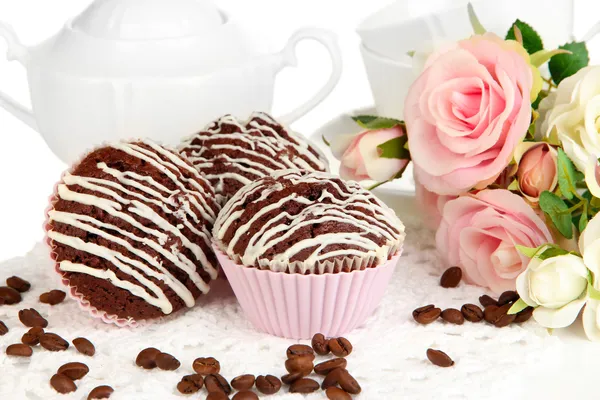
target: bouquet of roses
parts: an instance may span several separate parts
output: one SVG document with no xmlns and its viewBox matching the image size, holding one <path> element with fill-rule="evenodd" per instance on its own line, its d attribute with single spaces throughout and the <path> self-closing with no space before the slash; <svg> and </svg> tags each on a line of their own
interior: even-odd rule
<svg viewBox="0 0 600 400">
<path fill-rule="evenodd" d="M 509 312 L 516 313 L 529 306 L 535 308 L 533 315 L 536 321 L 547 328 L 562 328 L 574 323 L 582 309 L 585 332 L 590 339 L 600 340 L 600 220 L 600 207 L 600 66 L 588 66 L 589 58 L 585 42 L 571 42 L 552 50 L 544 49 L 542 39 L 531 26 L 519 20 L 509 27 L 505 38 L 486 32 L 469 6 L 474 35 L 461 41 L 443 44 L 430 54 L 415 54 L 415 59 L 426 60 L 406 99 L 403 121 L 377 116 L 357 116 L 354 120 L 366 130 L 357 135 L 339 138 L 330 144 L 334 155 L 341 160 L 341 176 L 347 179 L 377 181 L 376 186 L 401 177 L 409 162 L 413 162 L 417 201 L 428 223 L 435 229 L 438 250 L 447 264 L 460 267 L 467 282 L 485 287 L 496 293 L 516 289 L 521 297 Z"/>
</svg>

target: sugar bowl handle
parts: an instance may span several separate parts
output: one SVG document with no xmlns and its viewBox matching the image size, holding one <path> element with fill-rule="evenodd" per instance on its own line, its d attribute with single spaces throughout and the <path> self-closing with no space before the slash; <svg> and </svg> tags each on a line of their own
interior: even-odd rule
<svg viewBox="0 0 600 400">
<path fill-rule="evenodd" d="M 19 40 L 12 27 L 8 24 L 0 22 L 0 36 L 6 40 L 7 44 L 7 59 L 11 61 L 15 60 L 20 62 L 26 68 L 29 60 L 29 51 Z M 31 110 L 22 105 L 5 93 L 0 91 L 0 106 L 36 131 L 38 130 L 35 119 Z"/>
<path fill-rule="evenodd" d="M 332 68 L 330 78 L 322 88 L 310 99 L 292 111 L 278 118 L 281 121 L 286 124 L 292 123 L 310 111 L 320 103 L 333 91 L 340 79 L 342 71 L 342 58 L 336 35 L 331 31 L 319 28 L 304 28 L 294 33 L 283 50 L 278 55 L 280 61 L 278 67 L 278 71 L 287 66 L 297 66 L 296 45 L 301 41 L 307 39 L 315 40 L 323 45 L 328 50 L 332 63 Z"/>
</svg>

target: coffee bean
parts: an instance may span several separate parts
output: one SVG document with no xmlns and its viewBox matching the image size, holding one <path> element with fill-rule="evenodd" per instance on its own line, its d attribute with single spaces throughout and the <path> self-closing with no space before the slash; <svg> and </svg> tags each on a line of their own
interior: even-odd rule
<svg viewBox="0 0 600 400">
<path fill-rule="evenodd" d="M 449 308 L 445 310 L 441 313 L 441 315 L 442 319 L 447 322 L 452 324 L 461 325 L 464 323 L 464 318 L 463 314 L 458 310 L 453 308 Z"/>
<path fill-rule="evenodd" d="M 422 307 L 415 309 L 412 314 L 414 319 L 417 323 L 425 325 L 431 323 L 435 321 L 440 317 L 441 313 L 441 309 L 437 308 L 433 305 L 427 305 Z"/>
<path fill-rule="evenodd" d="M 491 305 L 485 308 L 484 313 L 484 319 L 489 323 L 495 325 L 501 320 L 503 316 L 507 313 L 511 306 L 510 304 L 506 304 L 500 307 L 498 306 Z M 506 318 L 503 319 L 506 320 Z"/>
<path fill-rule="evenodd" d="M 51 305 L 56 305 L 63 302 L 65 300 L 66 294 L 64 291 L 58 290 L 52 290 L 52 291 L 41 294 L 39 297 L 40 302 Z"/>
<path fill-rule="evenodd" d="M 296 358 L 289 359 L 285 361 L 285 367 L 288 372 L 293 373 L 299 373 L 303 376 L 309 375 L 312 371 L 314 366 L 313 361 L 310 357 L 294 357 Z"/>
<path fill-rule="evenodd" d="M 87 400 L 94 400 L 107 399 L 114 393 L 114 389 L 111 387 L 106 385 L 102 385 L 95 388 L 90 392 L 87 398 Z"/>
<path fill-rule="evenodd" d="M 145 369 L 151 369 L 156 368 L 156 357 L 161 353 L 158 349 L 154 348 L 146 348 L 139 353 L 136 359 L 136 365 Z"/>
<path fill-rule="evenodd" d="M 516 318 L 516 314 L 507 315 L 506 313 L 502 315 L 501 316 L 494 325 L 495 327 L 500 328 L 505 327 L 509 325 L 513 322 L 514 322 Z M 511 304 L 506 304 L 509 305 Z"/>
<path fill-rule="evenodd" d="M 300 344 L 297 344 L 290 346 L 287 350 L 286 354 L 288 358 L 292 358 L 302 356 L 311 357 L 313 361 L 315 358 L 315 356 L 313 348 L 307 345 Z"/>
<path fill-rule="evenodd" d="M 86 364 L 79 362 L 71 362 L 66 364 L 65 364 L 58 369 L 57 373 L 64 375 L 68 377 L 73 380 L 78 380 L 84 377 L 89 372 L 89 368 Z"/>
<path fill-rule="evenodd" d="M 330 339 L 328 343 L 330 350 L 332 354 L 338 357 L 345 357 L 349 355 L 353 349 L 352 344 L 345 338 L 341 337 L 339 338 Z"/>
<path fill-rule="evenodd" d="M 31 284 L 25 280 L 21 278 L 16 276 L 13 276 L 6 279 L 6 282 L 7 286 L 12 288 L 21 293 L 27 292 L 31 287 Z"/>
<path fill-rule="evenodd" d="M 261 375 L 256 378 L 256 388 L 262 393 L 268 395 L 275 394 L 281 389 L 282 383 L 280 379 L 272 375 L 267 375 L 265 376 Z"/>
<path fill-rule="evenodd" d="M 43 328 L 39 327 L 33 327 L 27 332 L 22 336 L 21 341 L 22 343 L 30 346 L 34 346 L 38 344 L 39 344 L 39 340 L 41 336 L 44 332 Z"/>
<path fill-rule="evenodd" d="M 246 375 L 241 375 L 235 378 L 231 381 L 231 386 L 235 389 L 239 391 L 244 391 L 249 390 L 254 386 L 255 382 L 255 376 L 250 374 L 244 374 Z"/>
<path fill-rule="evenodd" d="M 462 271 L 460 267 L 455 266 L 447 269 L 442 275 L 440 279 L 440 285 L 445 288 L 454 288 L 458 286 L 462 278 Z"/>
<path fill-rule="evenodd" d="M 340 369 L 338 380 L 338 384 L 342 389 L 348 393 L 353 394 L 358 394 L 361 392 L 362 388 L 353 376 L 345 369 Z"/>
<path fill-rule="evenodd" d="M 515 315 L 517 316 L 516 317 L 514 321 L 516 323 L 522 323 L 528 321 L 531 317 L 534 310 L 534 308 L 532 307 L 527 307 Z"/>
<path fill-rule="evenodd" d="M 4 336 L 9 330 L 8 328 L 3 321 L 0 321 L 0 336 Z"/>
<path fill-rule="evenodd" d="M 3 301 L 3 304 L 10 305 L 19 303 L 22 299 L 21 294 L 16 290 L 10 287 L 2 286 L 4 287 L 0 287 L 0 297 Z"/>
<path fill-rule="evenodd" d="M 444 367 L 450 367 L 454 365 L 454 361 L 445 353 L 439 350 L 430 349 L 427 350 L 427 357 L 431 363 L 437 366 Z"/>
<path fill-rule="evenodd" d="M 479 301 L 483 308 L 484 307 L 485 308 L 491 305 L 498 306 L 498 302 L 494 299 L 491 297 L 487 295 L 483 295 L 479 297 Z"/>
<path fill-rule="evenodd" d="M 172 371 L 176 370 L 180 367 L 181 363 L 173 356 L 167 353 L 161 353 L 156 356 L 155 361 L 157 367 L 163 370 Z"/>
<path fill-rule="evenodd" d="M 79 353 L 83 354 L 90 357 L 95 355 L 95 348 L 94 346 L 88 339 L 79 337 L 73 340 L 72 342 L 75 347 Z"/>
<path fill-rule="evenodd" d="M 347 364 L 347 360 L 344 358 L 334 358 L 336 359 L 329 360 L 318 364 L 314 367 L 314 371 L 316 374 L 325 376 L 329 374 L 333 370 L 337 368 L 346 368 Z"/>
<path fill-rule="evenodd" d="M 40 336 L 39 340 L 41 346 L 50 351 L 62 351 L 66 350 L 70 346 L 68 342 L 58 335 L 53 333 L 45 333 Z"/>
<path fill-rule="evenodd" d="M 50 380 L 51 385 L 57 392 L 61 394 L 65 394 L 76 391 L 77 387 L 75 383 L 71 379 L 64 375 L 60 374 L 54 374 Z"/>
<path fill-rule="evenodd" d="M 207 395 L 206 400 L 229 400 L 229 398 L 225 393 L 221 392 L 209 392 L 208 397 Z"/>
<path fill-rule="evenodd" d="M 204 382 L 206 388 L 209 393 L 214 392 L 221 392 L 227 395 L 231 394 L 232 390 L 229 384 L 226 379 L 219 374 L 211 374 L 206 376 Z"/>
<path fill-rule="evenodd" d="M 193 394 L 198 392 L 203 386 L 204 382 L 204 378 L 199 374 L 194 374 L 190 375 L 185 375 L 177 385 L 178 391 L 183 394 Z"/>
<path fill-rule="evenodd" d="M 23 357 L 31 357 L 33 351 L 31 347 L 27 345 L 23 344 L 12 344 L 6 347 L 6 353 L 8 356 Z"/>
<path fill-rule="evenodd" d="M 281 380 L 284 384 L 289 385 L 290 385 L 297 380 L 303 377 L 303 374 L 301 373 L 290 373 L 281 377 Z"/>
<path fill-rule="evenodd" d="M 38 311 L 32 308 L 28 309 L 20 310 L 18 314 L 19 320 L 27 327 L 39 327 L 46 328 L 48 325 L 48 321 L 40 315 Z"/>
<path fill-rule="evenodd" d="M 516 291 L 506 291 L 502 293 L 498 299 L 498 306 L 502 306 L 509 303 L 513 303 L 518 300 L 519 300 L 520 296 L 519 295 Z"/>
<path fill-rule="evenodd" d="M 254 392 L 250 391 L 239 391 L 233 398 L 233 400 L 259 400 L 259 397 Z"/>
<path fill-rule="evenodd" d="M 324 391 L 330 387 L 338 386 L 338 382 L 340 378 L 343 368 L 336 368 L 328 373 L 322 383 L 321 387 Z"/>
<path fill-rule="evenodd" d="M 329 387 L 326 391 L 327 398 L 330 400 L 352 400 L 352 397 L 348 393 L 341 389 L 337 387 Z"/>
<path fill-rule="evenodd" d="M 195 372 L 204 376 L 212 374 L 218 374 L 220 371 L 220 365 L 219 361 L 212 357 L 202 357 L 194 360 L 192 367 Z"/>
<path fill-rule="evenodd" d="M 318 333 L 313 336 L 311 343 L 312 347 L 316 353 L 316 354 L 321 355 L 325 355 L 329 354 L 330 350 L 328 345 L 328 341 L 324 336 L 323 334 L 319 333 Z"/>
<path fill-rule="evenodd" d="M 462 306 L 461 311 L 465 319 L 471 322 L 480 322 L 483 318 L 483 311 L 477 305 L 473 304 L 466 304 Z"/>
<path fill-rule="evenodd" d="M 301 378 L 293 383 L 290 387 L 290 393 L 296 393 L 307 394 L 315 392 L 319 389 L 319 383 L 313 379 L 305 378 Z"/>
</svg>

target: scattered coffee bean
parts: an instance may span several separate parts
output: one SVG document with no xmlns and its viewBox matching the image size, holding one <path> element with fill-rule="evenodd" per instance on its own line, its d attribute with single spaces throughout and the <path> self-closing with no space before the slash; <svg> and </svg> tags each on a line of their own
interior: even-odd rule
<svg viewBox="0 0 600 400">
<path fill-rule="evenodd" d="M 324 379 L 321 386 L 322 389 L 325 390 L 331 387 L 337 386 L 342 372 L 343 368 L 336 368 L 328 373 L 326 377 Z"/>
<path fill-rule="evenodd" d="M 0 306 L 5 304 L 5 299 L 2 297 L 0 297 Z"/>
<path fill-rule="evenodd" d="M 330 339 L 328 343 L 330 350 L 332 354 L 338 357 L 345 357 L 352 353 L 353 348 L 352 344 L 345 338 L 341 337 L 339 338 Z"/>
<path fill-rule="evenodd" d="M 21 293 L 27 292 L 31 287 L 31 284 L 27 281 L 21 278 L 16 276 L 13 276 L 6 279 L 6 282 L 7 286 L 12 288 Z"/>
<path fill-rule="evenodd" d="M 443 351 L 432 349 L 431 348 L 427 350 L 427 357 L 431 363 L 437 366 L 444 367 L 450 367 L 454 365 L 454 361 L 445 353 Z"/>
<path fill-rule="evenodd" d="M 43 328 L 39 327 L 33 327 L 27 332 L 22 336 L 21 341 L 22 343 L 30 346 L 34 346 L 38 344 L 39 344 L 39 340 L 41 336 L 44 332 Z"/>
<path fill-rule="evenodd" d="M 498 302 L 494 299 L 488 295 L 483 295 L 479 297 L 479 301 L 483 308 L 484 307 L 485 308 L 491 305 L 498 306 Z"/>
<path fill-rule="evenodd" d="M 340 369 L 338 380 L 338 384 L 342 389 L 348 393 L 353 394 L 358 394 L 361 392 L 362 388 L 353 376 L 345 369 Z"/>
<path fill-rule="evenodd" d="M 76 391 L 77 387 L 73 380 L 66 376 L 61 374 L 54 374 L 50 380 L 51 385 L 57 392 L 61 394 L 65 394 Z"/>
<path fill-rule="evenodd" d="M 6 334 L 9 330 L 8 328 L 3 321 L 0 321 L 0 336 L 2 336 Z"/>
<path fill-rule="evenodd" d="M 62 374 L 68 377 L 73 380 L 78 380 L 84 377 L 89 372 L 89 368 L 86 364 L 78 362 L 71 362 L 66 364 L 65 364 L 58 369 L 57 373 Z"/>
<path fill-rule="evenodd" d="M 466 304 L 462 306 L 461 311 L 464 317 L 467 321 L 474 322 L 480 322 L 483 318 L 483 312 L 480 307 L 474 304 Z"/>
<path fill-rule="evenodd" d="M 303 377 L 303 374 L 299 373 L 290 373 L 281 377 L 281 380 L 284 384 L 289 385 L 290 385 L 297 380 Z"/>
<path fill-rule="evenodd" d="M 107 399 L 114 393 L 114 389 L 111 387 L 106 385 L 102 385 L 95 388 L 90 392 L 87 398 L 87 400 L 94 400 Z"/>
<path fill-rule="evenodd" d="M 195 372 L 204 376 L 212 374 L 218 374 L 220 371 L 220 365 L 219 361 L 212 357 L 202 357 L 194 360 L 192 367 Z"/>
<path fill-rule="evenodd" d="M 229 400 L 229 396 L 222 392 L 209 392 L 208 397 L 207 395 L 206 400 Z"/>
<path fill-rule="evenodd" d="M 506 321 L 511 317 L 503 318 L 509 310 L 511 306 L 510 304 L 506 304 L 500 307 L 498 306 L 491 305 L 485 308 L 484 313 L 484 317 L 485 321 L 491 324 L 495 325 L 499 323 L 502 318 L 502 324 L 506 323 Z"/>
<path fill-rule="evenodd" d="M 33 351 L 31 347 L 25 344 L 12 344 L 6 347 L 6 353 L 8 356 L 23 357 L 31 357 Z"/>
<path fill-rule="evenodd" d="M 337 387 L 329 387 L 326 391 L 327 398 L 330 400 L 352 400 L 352 397 L 348 393 L 341 389 Z"/>
<path fill-rule="evenodd" d="M 305 378 L 301 378 L 293 383 L 290 387 L 290 393 L 297 393 L 306 394 L 316 392 L 319 388 L 319 383 L 313 379 Z"/>
<path fill-rule="evenodd" d="M 495 327 L 500 328 L 505 327 L 509 325 L 513 322 L 514 322 L 516 318 L 516 314 L 512 314 L 510 315 L 505 313 L 501 315 L 501 316 L 494 325 Z"/>
<path fill-rule="evenodd" d="M 53 333 L 45 333 L 40 336 L 39 341 L 41 346 L 46 349 L 50 351 L 62 351 L 66 350 L 70 346 L 68 342 L 58 335 Z"/>
<path fill-rule="evenodd" d="M 250 374 L 244 374 L 246 375 L 242 375 L 235 378 L 231 381 L 231 386 L 236 390 L 241 391 L 245 391 L 249 390 L 254 386 L 255 382 L 255 376 Z"/>
<path fill-rule="evenodd" d="M 506 304 L 515 302 L 515 301 L 519 300 L 520 297 L 516 291 L 506 291 L 502 293 L 498 299 L 498 306 L 502 306 Z"/>
<path fill-rule="evenodd" d="M 425 325 L 431 323 L 435 321 L 440 317 L 441 313 L 441 309 L 437 308 L 433 305 L 427 305 L 422 307 L 415 309 L 412 314 L 414 319 L 417 323 Z"/>
<path fill-rule="evenodd" d="M 329 374 L 333 370 L 337 368 L 346 368 L 347 364 L 347 360 L 344 358 L 334 358 L 336 359 L 329 360 L 318 364 L 314 367 L 314 371 L 316 374 L 325 376 Z"/>
<path fill-rule="evenodd" d="M 316 354 L 321 355 L 325 355 L 329 354 L 330 350 L 328 345 L 328 341 L 324 336 L 323 334 L 319 333 L 318 333 L 313 336 L 311 343 L 312 347 L 316 353 Z"/>
<path fill-rule="evenodd" d="M 209 393 L 214 392 L 221 392 L 227 395 L 231 394 L 232 390 L 231 386 L 229 384 L 226 379 L 219 374 L 211 374 L 206 376 L 204 382 L 206 388 Z"/>
<path fill-rule="evenodd" d="M 452 324 L 461 325 L 464 323 L 464 317 L 462 313 L 457 309 L 452 308 L 448 308 L 441 313 L 441 318 L 445 321 Z"/>
<path fill-rule="evenodd" d="M 38 311 L 32 308 L 28 309 L 20 310 L 18 314 L 19 320 L 27 327 L 39 327 L 46 328 L 48 325 L 48 321 L 40 315 Z"/>
<path fill-rule="evenodd" d="M 259 399 L 258 395 L 251 391 L 241 391 L 234 395 L 233 400 L 259 400 Z"/>
<path fill-rule="evenodd" d="M 64 291 L 58 290 L 52 290 L 52 291 L 41 294 L 39 298 L 40 302 L 46 304 L 52 305 L 56 305 L 63 302 L 65 300 L 66 294 Z"/>
<path fill-rule="evenodd" d="M 532 307 L 527 307 L 515 315 L 517 316 L 516 317 L 514 321 L 516 323 L 522 323 L 528 321 L 531 317 L 534 310 L 534 308 Z"/>
<path fill-rule="evenodd" d="M 296 344 L 291 346 L 287 349 L 287 350 L 286 354 L 288 358 L 300 357 L 301 356 L 306 357 L 310 357 L 313 361 L 315 358 L 315 356 L 313 348 L 307 345 L 300 344 Z"/>
<path fill-rule="evenodd" d="M 303 376 L 308 376 L 312 371 L 314 366 L 313 361 L 310 357 L 294 357 L 296 358 L 289 359 L 285 361 L 285 367 L 288 372 L 293 373 L 299 373 Z"/>
<path fill-rule="evenodd" d="M 272 375 L 267 375 L 265 376 L 261 375 L 256 378 L 256 388 L 262 393 L 268 395 L 275 394 L 281 389 L 282 383 L 280 379 Z"/>
<path fill-rule="evenodd" d="M 161 353 L 158 349 L 154 348 L 146 348 L 139 353 L 136 359 L 136 365 L 145 369 L 151 369 L 156 368 L 156 357 Z"/>
<path fill-rule="evenodd" d="M 0 297 L 3 301 L 3 304 L 10 305 L 19 303 L 22 299 L 21 294 L 16 290 L 10 287 L 2 286 L 4 287 L 0 287 Z"/>
<path fill-rule="evenodd" d="M 204 382 L 204 378 L 199 374 L 194 374 L 190 375 L 185 375 L 177 385 L 178 391 L 183 394 L 193 394 L 197 392 L 202 389 Z"/>
<path fill-rule="evenodd" d="M 163 370 L 172 371 L 176 370 L 180 367 L 181 363 L 173 356 L 167 353 L 161 353 L 156 356 L 155 361 L 157 367 Z"/>
<path fill-rule="evenodd" d="M 454 288 L 458 286 L 462 278 L 462 271 L 460 267 L 455 266 L 447 269 L 442 275 L 440 279 L 440 285 L 445 288 Z"/>
<path fill-rule="evenodd" d="M 94 346 L 88 339 L 79 337 L 73 340 L 72 342 L 75 347 L 79 353 L 83 354 L 90 357 L 95 355 L 95 348 Z"/>
</svg>

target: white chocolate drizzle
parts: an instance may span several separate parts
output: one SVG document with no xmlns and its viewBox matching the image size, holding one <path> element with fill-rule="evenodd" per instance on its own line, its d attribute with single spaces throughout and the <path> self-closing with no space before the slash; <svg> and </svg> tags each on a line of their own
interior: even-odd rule
<svg viewBox="0 0 600 400">
<path fill-rule="evenodd" d="M 138 236 L 133 232 L 87 215 L 55 210 L 48 211 L 49 221 L 68 225 L 116 244 L 127 250 L 128 255 L 97 244 L 84 241 L 81 237 L 71 236 L 51 229 L 46 233 L 52 241 L 98 257 L 110 263 L 122 273 L 130 276 L 132 281 L 119 279 L 114 271 L 97 268 L 64 260 L 59 263 L 60 271 L 81 273 L 108 280 L 115 286 L 128 291 L 169 315 L 173 310 L 173 306 L 159 285 L 153 282 L 150 277 L 162 282 L 181 298 L 186 306 L 191 307 L 195 304 L 194 294 L 163 265 L 163 259 L 186 273 L 193 284 L 204 294 L 210 289 L 197 271 L 200 266 L 212 279 L 216 279 L 218 271 L 198 244 L 202 242 L 210 249 L 211 228 L 216 216 L 214 194 L 203 187 L 200 181 L 208 182 L 178 154 L 149 141 L 134 143 L 120 142 L 109 146 L 146 162 L 172 181 L 176 189 L 169 189 L 151 177 L 132 170 L 124 171 L 109 167 L 105 162 L 98 162 L 97 168 L 114 180 L 74 175 L 68 172 L 63 177 L 63 182 L 58 185 L 56 195 L 58 199 L 95 207 L 144 233 Z M 178 222 L 174 224 L 165 219 L 163 215 L 174 215 Z M 87 193 L 80 193 L 74 190 L 73 185 L 85 189 Z M 167 245 L 169 239 L 176 239 L 177 245 Z M 187 249 L 194 257 L 188 258 L 182 249 Z M 182 171 L 187 171 L 193 178 L 186 178 Z M 185 235 L 182 231 L 185 227 L 192 233 Z M 158 254 L 160 258 L 151 255 L 148 250 Z M 141 222 L 135 216 L 152 223 Z"/>
<path fill-rule="evenodd" d="M 221 211 L 213 229 L 214 237 L 221 248 L 229 257 L 243 265 L 278 271 L 322 273 L 332 270 L 334 259 L 347 259 L 372 260 L 376 266 L 383 263 L 397 252 L 404 240 L 404 226 L 393 211 L 367 190 L 363 189 L 357 182 L 343 182 L 325 172 L 277 171 L 269 178 L 260 179 L 237 192 Z M 326 231 L 308 238 L 296 239 L 295 235 L 302 228 L 315 224 L 324 224 L 334 222 L 353 226 L 352 231 Z M 295 186 L 302 183 L 317 184 L 321 191 L 320 198 L 311 199 L 296 191 Z M 260 203 L 274 194 L 290 188 L 290 193 L 267 204 L 261 204 L 261 208 L 253 214 L 246 215 L 246 209 L 252 204 Z M 292 261 L 299 253 L 311 248 L 308 257 L 301 261 Z M 275 252 L 275 247 L 282 242 L 289 242 L 284 251 Z M 242 250 L 235 248 L 242 238 L 248 242 Z M 301 210 L 294 215 L 287 212 L 292 206 Z M 336 250 L 327 247 L 332 245 L 342 245 Z M 231 226 L 243 219 L 246 223 Z M 258 193 L 257 200 L 248 201 Z M 224 243 L 225 235 L 232 236 Z M 379 245 L 372 237 L 378 238 Z"/>
</svg>

